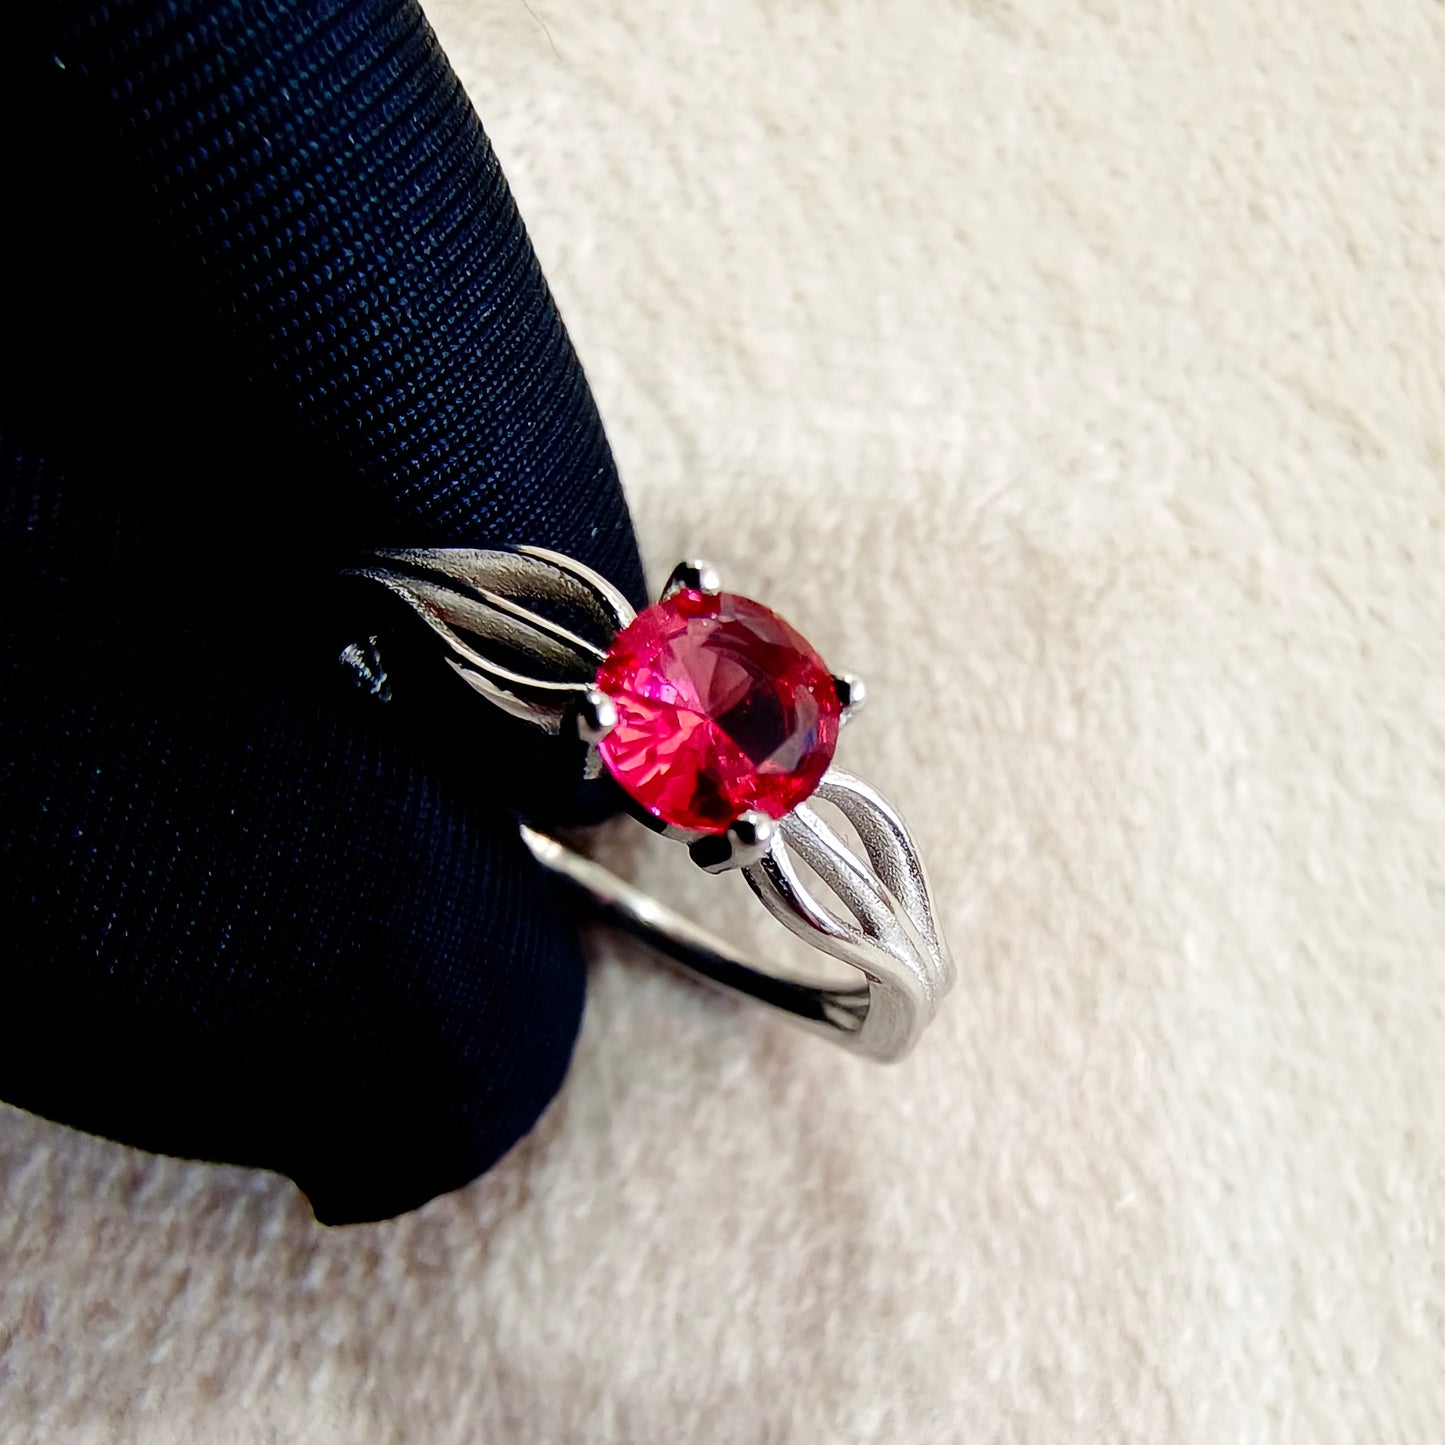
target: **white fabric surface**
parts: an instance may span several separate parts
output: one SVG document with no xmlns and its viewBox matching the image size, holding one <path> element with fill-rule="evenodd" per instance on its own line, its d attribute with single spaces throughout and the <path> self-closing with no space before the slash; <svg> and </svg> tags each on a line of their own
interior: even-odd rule
<svg viewBox="0 0 1445 1445">
<path fill-rule="evenodd" d="M 592 998 L 570 1082 L 538 1132 L 487 1178 L 398 1222 L 327 1232 L 278 1177 L 156 1159 L 0 1109 L 0 1439 L 13 1443 L 847 1442 L 1430 1443 L 1445 1438 L 1445 926 L 1445 555 L 1445 9 L 1430 0 L 976 0 L 831 3 L 437 0 L 432 15 L 492 134 L 602 405 L 655 578 L 682 552 L 704 550 L 872 686 L 868 713 L 845 737 L 846 762 L 894 796 L 925 845 L 962 971 L 947 1013 L 907 1064 L 881 1071 L 595 940 Z M 678 872 L 678 888 L 715 908 L 714 884 Z"/>
</svg>

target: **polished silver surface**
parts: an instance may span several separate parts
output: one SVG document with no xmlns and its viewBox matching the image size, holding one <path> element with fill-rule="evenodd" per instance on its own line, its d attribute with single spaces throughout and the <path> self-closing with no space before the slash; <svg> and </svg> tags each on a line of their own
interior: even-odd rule
<svg viewBox="0 0 1445 1445">
<path fill-rule="evenodd" d="M 690 590 L 706 595 L 717 595 L 723 589 L 720 573 L 713 563 L 700 559 L 689 559 L 678 563 L 674 568 L 662 590 L 661 597 L 665 599 L 682 590 Z"/>
<path fill-rule="evenodd" d="M 689 843 L 689 852 L 694 862 L 707 873 L 721 873 L 750 866 L 761 861 L 771 848 L 778 826 L 771 816 L 759 810 L 753 809 L 741 814 L 722 835 L 704 835 Z"/>
<path fill-rule="evenodd" d="M 597 744 L 617 727 L 618 715 L 614 699 L 594 686 L 585 692 L 577 705 L 575 716 L 575 729 L 580 740 L 588 744 Z"/>
<path fill-rule="evenodd" d="M 867 701 L 867 691 L 863 680 L 855 674 L 846 673 L 833 676 L 833 683 L 843 710 L 840 720 L 840 724 L 845 724 L 855 719 Z"/>
<path fill-rule="evenodd" d="M 923 864 L 900 817 L 876 790 L 835 766 L 827 770 L 812 797 L 778 821 L 755 809 L 744 814 L 722 835 L 699 835 L 643 818 L 653 830 L 687 843 L 694 862 L 710 873 L 739 870 L 768 912 L 799 938 L 856 971 L 857 982 L 846 985 L 804 981 L 757 961 L 563 842 L 524 824 L 521 834 L 537 860 L 586 898 L 595 910 L 709 981 L 751 996 L 858 1053 L 880 1060 L 899 1060 L 913 1047 L 953 981 L 953 968 L 939 928 Z M 585 768 L 594 777 L 601 765 L 597 745 L 617 723 L 616 704 L 594 684 L 613 636 L 636 615 L 624 596 L 594 571 L 558 553 L 525 546 L 511 551 L 420 549 L 389 551 L 350 573 L 386 588 L 432 629 L 452 669 L 491 703 L 552 733 L 570 732 L 587 746 Z M 691 559 L 674 568 L 663 596 L 684 587 L 715 594 L 722 585 L 716 567 Z M 363 680 L 385 678 L 373 638 L 363 647 L 347 649 L 341 660 Z M 849 673 L 834 676 L 846 721 L 864 702 L 863 684 Z M 847 828 L 830 823 L 818 804 L 837 810 Z"/>
</svg>

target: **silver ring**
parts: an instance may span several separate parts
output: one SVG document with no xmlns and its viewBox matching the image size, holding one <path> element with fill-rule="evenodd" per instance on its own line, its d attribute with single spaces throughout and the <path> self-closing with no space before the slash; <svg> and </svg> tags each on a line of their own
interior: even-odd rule
<svg viewBox="0 0 1445 1445">
<path fill-rule="evenodd" d="M 711 873 L 738 869 L 767 910 L 797 937 L 855 970 L 856 981 L 843 986 L 804 980 L 758 962 L 559 840 L 523 823 L 521 835 L 539 862 L 585 897 L 597 911 L 699 976 L 763 1002 L 853 1051 L 880 1060 L 897 1060 L 910 1051 L 952 984 L 953 970 L 921 861 L 902 819 L 875 790 L 831 763 L 838 728 L 862 706 L 863 688 L 857 677 L 830 674 L 801 637 L 765 607 L 723 591 L 715 569 L 697 560 L 678 564 L 658 602 L 639 615 L 611 583 L 584 565 L 553 551 L 523 546 L 508 550 L 420 549 L 386 551 L 348 574 L 379 584 L 405 603 L 433 631 L 452 670 L 491 704 L 548 732 L 576 739 L 585 776 L 611 772 L 642 822 L 688 845 L 694 861 Z M 855 837 L 849 838 L 813 805 L 819 800 L 835 809 Z M 352 647 L 342 659 L 366 675 L 367 650 Z"/>
</svg>

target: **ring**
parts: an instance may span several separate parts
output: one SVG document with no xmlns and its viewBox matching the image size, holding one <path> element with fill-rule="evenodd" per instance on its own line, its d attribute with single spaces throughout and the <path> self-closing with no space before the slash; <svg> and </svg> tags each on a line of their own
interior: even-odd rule
<svg viewBox="0 0 1445 1445">
<path fill-rule="evenodd" d="M 555 551 L 522 545 L 509 550 L 415 549 L 385 551 L 347 573 L 385 587 L 428 624 L 452 670 L 492 705 L 575 744 L 583 777 L 611 774 L 635 815 L 655 831 L 687 843 L 693 861 L 710 873 L 738 869 L 769 913 L 810 945 L 851 967 L 854 981 L 842 985 L 811 980 L 763 965 L 556 838 L 521 823 L 522 836 L 534 856 L 606 917 L 705 979 L 763 1002 L 856 1052 L 878 1060 L 899 1060 L 912 1048 L 953 982 L 953 969 L 918 852 L 899 815 L 874 789 L 832 764 L 840 728 L 859 711 L 865 692 L 856 676 L 830 673 L 814 649 L 786 622 L 758 602 L 723 590 L 716 569 L 698 560 L 678 564 L 657 602 L 638 613 L 612 584 L 586 566 Z M 854 836 L 850 838 L 814 806 L 819 801 L 833 808 Z M 353 645 L 341 657 L 366 675 L 366 657 Z"/>
</svg>

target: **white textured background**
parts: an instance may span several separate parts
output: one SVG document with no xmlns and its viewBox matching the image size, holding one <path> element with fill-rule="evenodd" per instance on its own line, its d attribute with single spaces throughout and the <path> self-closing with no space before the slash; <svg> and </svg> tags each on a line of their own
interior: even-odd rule
<svg viewBox="0 0 1445 1445">
<path fill-rule="evenodd" d="M 895 0 L 518 0 L 437 0 L 432 15 L 493 136 L 603 407 L 653 572 L 701 548 L 873 686 L 845 758 L 896 798 L 926 845 L 962 969 L 951 1007 L 908 1064 L 880 1072 L 598 944 L 588 1019 L 568 1086 L 536 1135 L 484 1181 L 389 1225 L 325 1232 L 289 1185 L 269 1175 L 156 1160 L 0 1109 L 0 1440 L 175 1445 L 508 1442 L 888 1442 L 1435 1444 L 1445 1437 L 1445 380 L 1445 10 L 1437 0 Z"/>
</svg>

